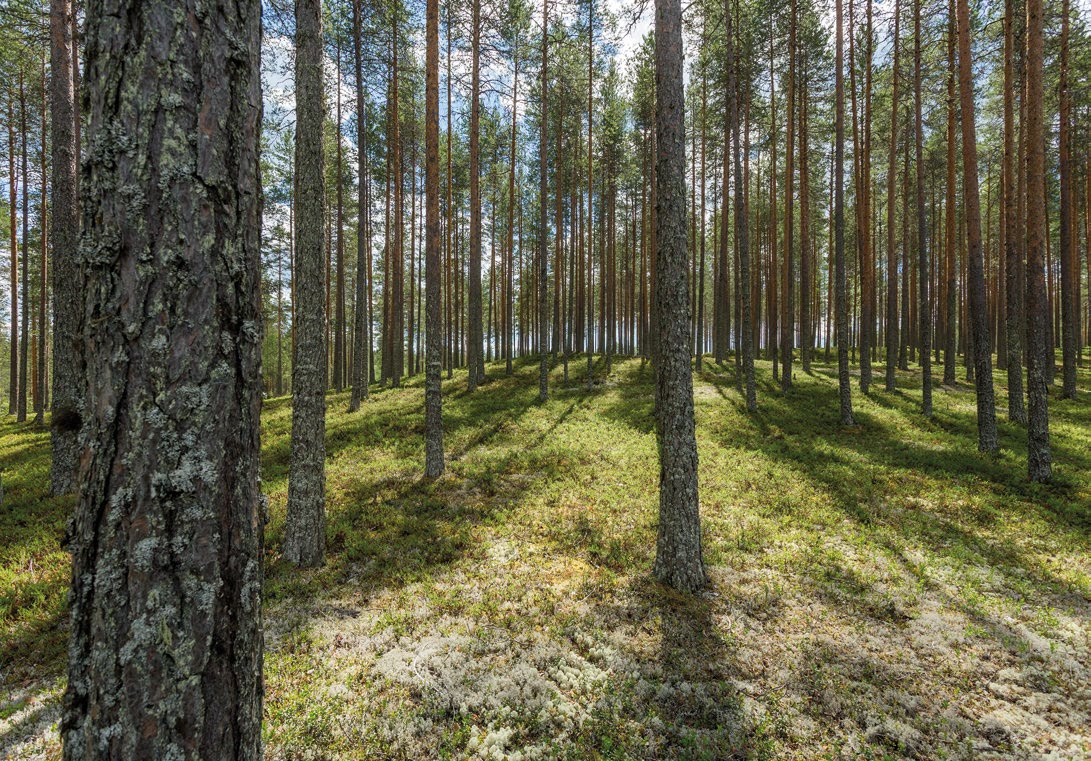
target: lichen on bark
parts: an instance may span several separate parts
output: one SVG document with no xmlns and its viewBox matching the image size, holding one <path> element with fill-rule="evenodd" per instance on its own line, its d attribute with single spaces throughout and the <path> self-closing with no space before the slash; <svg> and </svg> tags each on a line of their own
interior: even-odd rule
<svg viewBox="0 0 1091 761">
<path fill-rule="evenodd" d="M 83 347 L 87 374 L 81 466 L 81 498 L 69 532 L 73 562 L 68 683 L 61 726 L 65 758 L 255 759 L 261 756 L 262 655 L 261 608 L 263 525 L 258 476 L 261 338 L 259 255 L 260 4 L 249 0 L 227 4 L 200 0 L 107 2 L 90 0 L 86 9 L 85 47 L 87 148 L 83 170 L 83 227 L 78 265 L 85 274 Z"/>
</svg>

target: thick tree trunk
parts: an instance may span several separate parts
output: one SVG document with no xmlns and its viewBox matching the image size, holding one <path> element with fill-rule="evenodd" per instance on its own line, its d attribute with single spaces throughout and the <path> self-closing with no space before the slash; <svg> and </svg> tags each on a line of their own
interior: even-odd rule
<svg viewBox="0 0 1091 761">
<path fill-rule="evenodd" d="M 658 537 L 654 574 L 659 580 L 681 591 L 697 591 L 707 584 L 702 555 L 698 497 L 697 454 L 688 331 L 689 321 L 689 297 L 687 283 L 685 176 L 685 138 L 683 84 L 682 16 L 680 0 L 656 0 L 656 47 L 657 219 L 657 259 L 656 298 L 658 318 L 654 322 L 659 334 L 656 362 L 657 385 L 655 402 L 660 462 L 660 499 Z"/>
<path fill-rule="evenodd" d="M 259 759 L 261 755 L 262 655 L 261 609 L 263 521 L 259 483 L 262 324 L 259 282 L 261 200 L 258 155 L 260 120 L 260 5 L 256 2 L 206 4 L 185 0 L 109 4 L 95 0 L 87 4 L 86 48 L 90 157 L 84 191 L 83 265 L 86 300 L 87 414 L 81 497 L 69 535 L 73 554 L 68 682 L 60 730 L 66 759 L 171 758 Z M 178 13 L 196 20 L 192 25 L 174 23 Z"/>
<path fill-rule="evenodd" d="M 296 213 L 297 235 L 297 340 L 293 364 L 293 394 L 291 448 L 287 513 L 284 535 L 283 555 L 288 562 L 306 567 L 323 564 L 325 543 L 325 391 L 327 387 L 327 343 L 324 336 L 323 307 L 326 274 L 323 259 L 323 210 L 325 194 L 324 153 L 321 134 L 323 118 L 322 25 L 321 0 L 296 0 L 296 163 L 298 193 Z"/>
<path fill-rule="evenodd" d="M 1043 93 L 1043 12 L 1041 0 L 1026 0 L 1026 113 L 1027 117 L 1026 138 L 1026 226 L 1027 254 L 1026 287 L 1028 424 L 1028 474 L 1031 481 L 1046 482 L 1051 479 L 1051 459 L 1048 418 L 1048 365 L 1053 363 L 1053 350 L 1049 337 L 1045 274 L 1045 177 Z"/>
<path fill-rule="evenodd" d="M 997 452 L 998 442 L 988 320 L 988 311 L 982 247 L 981 220 L 974 99 L 968 0 L 957 0 L 959 63 L 962 137 L 964 212 L 967 236 L 967 267 L 974 370 L 977 398 L 978 444 L 982 452 Z"/>
</svg>

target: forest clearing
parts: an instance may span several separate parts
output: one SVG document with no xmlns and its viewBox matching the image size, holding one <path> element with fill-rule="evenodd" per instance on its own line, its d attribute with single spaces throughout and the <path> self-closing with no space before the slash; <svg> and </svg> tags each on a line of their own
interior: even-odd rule
<svg viewBox="0 0 1091 761">
<path fill-rule="evenodd" d="M 0 642 L 0 757 L 17 761 L 286 761 L 874 759 L 1091 759 L 1091 0 L 235 0 L 0 0 Z"/>
<path fill-rule="evenodd" d="M 759 415 L 745 414 L 731 368 L 709 363 L 694 377 L 703 529 L 711 587 L 697 598 L 672 593 L 651 581 L 657 475 L 650 365 L 624 359 L 587 394 L 580 378 L 564 384 L 559 367 L 551 401 L 538 403 L 535 362 L 518 362 L 512 377 L 490 364 L 484 393 L 467 394 L 462 372 L 444 386 L 450 464 L 443 478 L 423 480 L 419 380 L 373 394 L 362 414 L 347 414 L 348 394 L 330 395 L 327 428 L 328 558 L 322 569 L 297 571 L 279 559 L 284 526 L 290 411 L 286 398 L 266 400 L 263 412 L 262 485 L 270 500 L 265 561 L 265 754 L 272 759 L 568 758 L 581 759 L 668 758 L 1084 758 L 1091 752 L 1091 534 L 1091 409 L 1062 402 L 1050 408 L 1054 450 L 1065 464 L 1050 487 L 1027 484 L 1015 445 L 1019 427 L 1001 424 L 1002 456 L 979 454 L 973 438 L 973 392 L 965 385 L 937 391 L 933 420 L 916 415 L 919 373 L 898 377 L 903 392 L 858 397 L 858 428 L 838 429 L 836 375 L 821 363 L 785 397 L 774 389 L 768 362 L 757 365 L 759 388 L 768 395 Z M 58 545 L 73 500 L 45 496 L 48 450 L 45 434 L 4 422 L 0 442 L 5 494 L 0 534 L 11 538 L 0 554 L 0 661 L 4 675 L 0 746 L 10 759 L 53 758 L 60 754 L 56 725 L 65 653 L 68 556 Z"/>
</svg>

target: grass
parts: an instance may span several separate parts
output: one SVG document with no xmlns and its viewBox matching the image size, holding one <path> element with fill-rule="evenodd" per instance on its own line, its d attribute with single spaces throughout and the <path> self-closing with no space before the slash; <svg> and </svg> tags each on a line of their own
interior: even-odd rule
<svg viewBox="0 0 1091 761">
<path fill-rule="evenodd" d="M 973 388 L 937 389 L 933 420 L 919 417 L 919 374 L 899 373 L 897 393 L 853 394 L 858 427 L 838 427 L 836 375 L 820 363 L 785 395 L 773 384 L 769 364 L 758 362 L 759 413 L 746 415 L 729 366 L 707 362 L 695 379 L 703 532 L 713 588 L 699 598 L 678 597 L 649 580 L 655 541 L 658 472 L 653 423 L 654 372 L 639 360 L 622 360 L 586 394 L 580 362 L 565 385 L 557 368 L 549 403 L 537 403 L 536 363 L 517 363 L 513 378 L 493 364 L 486 387 L 467 395 L 462 374 L 443 385 L 448 474 L 434 482 L 423 479 L 422 379 L 397 390 L 376 390 L 359 414 L 347 415 L 348 394 L 330 395 L 327 424 L 328 564 L 300 573 L 279 561 L 287 488 L 290 400 L 268 399 L 263 410 L 263 488 L 270 498 L 266 567 L 266 753 L 269 758 L 572 758 L 1001 758 L 1057 752 L 1063 758 L 1091 757 L 1091 425 L 1091 374 L 1081 371 L 1081 402 L 1051 399 L 1051 436 L 1056 478 L 1048 487 L 1026 481 L 1025 430 L 1004 421 L 1004 376 L 997 373 L 1001 455 L 977 453 Z M 0 750 L 21 757 L 59 755 L 54 725 L 63 676 L 68 557 L 60 545 L 73 500 L 48 498 L 48 436 L 37 428 L 0 422 L 4 496 L 0 530 Z"/>
</svg>

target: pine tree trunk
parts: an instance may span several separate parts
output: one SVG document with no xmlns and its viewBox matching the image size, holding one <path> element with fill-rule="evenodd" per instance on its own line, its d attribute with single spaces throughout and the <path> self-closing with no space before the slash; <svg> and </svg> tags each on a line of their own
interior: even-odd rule
<svg viewBox="0 0 1091 761">
<path fill-rule="evenodd" d="M 1060 294 L 1063 367 L 1062 397 L 1066 399 L 1077 399 L 1077 357 L 1078 305 L 1076 301 L 1076 289 L 1079 277 L 1073 230 L 1072 213 L 1073 208 L 1070 152 L 1071 96 L 1068 83 L 1069 65 L 1069 28 L 1070 0 L 1062 0 L 1062 21 L 1059 91 L 1059 122 L 1060 236 Z"/>
<path fill-rule="evenodd" d="M 835 83 L 834 213 L 834 265 L 836 313 L 836 335 L 840 412 L 840 422 L 842 426 L 851 426 L 855 424 L 852 408 L 849 362 L 849 319 L 845 249 L 844 190 L 844 110 L 842 0 L 836 0 Z"/>
<path fill-rule="evenodd" d="M 794 181 L 793 177 L 796 73 L 796 45 L 797 1 L 792 0 L 789 18 L 789 43 L 788 47 L 789 71 L 787 94 L 787 111 L 785 125 L 786 136 L 785 197 L 784 228 L 785 245 L 782 290 L 782 311 L 780 339 L 781 363 L 781 389 L 786 392 L 792 385 L 793 357 L 795 324 L 794 241 Z"/>
<path fill-rule="evenodd" d="M 730 151 L 734 164 L 734 185 L 733 202 L 735 233 L 737 237 L 740 263 L 739 278 L 744 285 L 739 289 L 742 331 L 742 372 L 747 410 L 752 413 L 757 411 L 754 375 L 754 355 L 753 334 L 751 328 L 750 257 L 749 234 L 742 165 L 740 156 L 737 90 L 736 86 L 737 70 L 734 47 L 733 16 L 726 0 L 725 7 L 728 66 L 728 122 L 732 146 L 724 145 L 725 157 Z M 725 217 L 721 238 L 721 250 L 726 252 L 727 230 Z M 727 258 L 725 253 L 721 259 L 721 273 L 726 271 Z M 724 293 L 727 287 L 726 278 L 721 274 Z M 724 207 L 726 211 L 727 200 L 725 181 Z M 724 333 L 726 339 L 726 327 Z"/>
<path fill-rule="evenodd" d="M 322 142 L 323 100 L 322 9 L 320 0 L 296 0 L 296 166 L 298 194 L 296 212 L 297 236 L 297 339 L 293 365 L 293 397 L 288 499 L 283 550 L 284 559 L 296 565 L 317 566 L 323 564 L 325 544 L 325 391 L 327 387 L 327 343 L 323 334 L 323 299 L 325 288 L 325 268 L 323 258 L 323 212 L 325 195 L 324 150 Z"/>
<path fill-rule="evenodd" d="M 425 126 L 426 152 L 426 198 L 425 281 L 426 317 L 425 414 L 425 475 L 430 478 L 439 477 L 444 471 L 441 380 L 443 346 L 441 311 L 441 249 L 439 195 L 439 140 L 438 131 L 439 109 L 439 52 L 438 48 L 439 0 L 428 0 L 426 15 L 426 103 Z"/>
<path fill-rule="evenodd" d="M 29 330 L 30 315 L 29 306 L 29 264 L 30 260 L 29 241 L 29 187 L 27 109 L 25 93 L 24 71 L 20 70 L 19 81 L 21 150 L 21 221 L 22 225 L 21 286 L 21 333 L 19 343 L 19 378 L 17 408 L 17 422 L 25 422 L 27 417 L 28 387 L 28 352 L 30 343 Z"/>
<path fill-rule="evenodd" d="M 1047 367 L 1053 360 L 1053 348 L 1049 340 L 1048 311 L 1045 277 L 1045 177 L 1043 93 L 1043 12 L 1041 0 L 1026 0 L 1026 111 L 1027 117 L 1026 140 L 1026 225 L 1027 257 L 1026 284 L 1028 427 L 1028 474 L 1031 481 L 1044 482 L 1051 480 L 1051 456 L 1049 439 L 1048 400 L 1049 377 Z"/>
<path fill-rule="evenodd" d="M 932 417 L 932 373 L 931 340 L 933 327 L 930 296 L 930 265 L 927 215 L 924 192 L 923 126 L 922 110 L 921 11 L 922 0 L 914 0 L 914 69 L 915 169 L 917 226 L 919 303 L 918 308 L 919 321 L 920 361 L 922 372 L 922 414 L 927 418 Z"/>
<path fill-rule="evenodd" d="M 539 400 L 544 403 L 548 398 L 549 352 L 549 342 L 547 336 L 549 322 L 548 285 L 547 201 L 548 197 L 547 170 L 548 62 L 548 39 L 549 31 L 548 10 L 549 0 L 543 0 L 543 15 L 541 43 L 541 75 L 540 122 L 540 191 L 538 241 L 538 274 L 537 279 L 539 318 L 538 332 L 539 356 Z"/>
<path fill-rule="evenodd" d="M 900 1 L 894 0 L 894 17 L 890 137 L 887 172 L 887 268 L 885 389 L 889 394 L 896 390 L 896 364 L 899 340 L 897 291 L 898 287 L 897 252 L 895 235 L 897 130 L 898 114 Z"/>
<path fill-rule="evenodd" d="M 344 230 L 343 171 L 341 129 L 342 119 L 341 86 L 341 41 L 339 30 L 336 35 L 335 115 L 336 207 L 336 217 L 337 239 L 335 253 L 335 271 L 336 283 L 334 317 L 333 387 L 339 392 L 344 389 L 345 373 L 345 334 L 346 308 Z"/>
<path fill-rule="evenodd" d="M 263 520 L 259 483 L 262 321 L 259 283 L 261 202 L 258 157 L 260 121 L 260 5 L 255 2 L 204 4 L 183 0 L 113 4 L 92 0 L 86 7 L 86 48 L 89 156 L 83 206 L 87 381 L 85 432 L 90 443 L 82 463 L 81 496 L 69 536 L 73 560 L 68 681 L 60 730 L 66 759 L 173 758 L 259 759 L 261 755 L 262 687 L 261 611 Z M 174 22 L 177 13 L 196 19 L 209 12 L 216 17 L 196 37 Z M 117 188 L 133 188 L 133 195 L 120 198 Z"/>
<path fill-rule="evenodd" d="M 8 415 L 15 415 L 17 411 L 19 380 L 19 350 L 20 346 L 19 333 L 20 320 L 19 313 L 18 277 L 19 269 L 17 231 L 17 205 L 16 182 L 17 178 L 14 103 L 14 90 L 8 89 L 8 142 L 9 190 L 10 304 L 10 342 Z M 78 425 L 78 421 L 72 421 Z"/>
<path fill-rule="evenodd" d="M 957 244 L 955 199 L 956 185 L 955 163 L 956 145 L 955 41 L 956 37 L 954 0 L 950 0 L 947 49 L 948 69 L 947 76 L 946 169 L 945 224 L 945 305 L 944 316 L 945 342 L 943 383 L 953 387 L 956 383 L 957 340 L 956 327 L 957 303 L 957 288 L 955 258 Z"/>
<path fill-rule="evenodd" d="M 967 284 L 970 307 L 970 323 L 973 347 L 973 363 L 977 397 L 978 441 L 980 452 L 997 452 L 998 442 L 988 320 L 988 311 L 982 247 L 981 220 L 974 99 L 968 0 L 957 0 L 959 63 L 962 138 L 964 213 L 967 236 Z"/>
<path fill-rule="evenodd" d="M 357 269 L 355 293 L 354 342 L 351 383 L 352 389 L 349 412 L 358 411 L 362 400 L 368 398 L 368 386 L 367 369 L 371 348 L 370 344 L 369 311 L 366 305 L 369 295 L 368 263 L 370 258 L 370 243 L 366 221 L 370 211 L 367 201 L 367 187 L 370 182 L 367 170 L 368 145 L 367 140 L 367 102 L 363 82 L 362 18 L 361 0 L 353 0 L 353 34 L 355 61 L 354 70 L 356 95 L 357 127 L 357 168 L 359 180 L 357 207 Z"/>
<path fill-rule="evenodd" d="M 468 302 L 469 312 L 469 339 L 467 359 L 469 367 L 468 390 L 473 392 L 484 380 L 484 352 L 482 291 L 481 276 L 481 239 L 482 235 L 480 173 L 480 36 L 481 31 L 480 0 L 472 0 L 472 58 L 469 147 L 470 223 L 469 276 Z"/>
<path fill-rule="evenodd" d="M 656 367 L 657 382 L 655 403 L 660 462 L 660 499 L 657 550 L 654 569 L 655 578 L 678 590 L 694 592 L 708 584 L 702 557 L 698 496 L 697 453 L 688 331 L 689 321 L 689 298 L 687 280 L 685 173 L 685 138 L 683 84 L 682 17 L 680 0 L 656 0 L 656 39 L 657 229 L 656 328 L 658 332 Z"/>
</svg>

